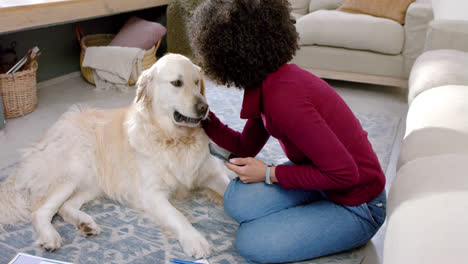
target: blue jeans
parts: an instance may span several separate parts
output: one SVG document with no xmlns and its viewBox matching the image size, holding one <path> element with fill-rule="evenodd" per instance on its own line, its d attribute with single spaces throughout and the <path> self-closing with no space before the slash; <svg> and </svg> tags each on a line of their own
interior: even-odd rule
<svg viewBox="0 0 468 264">
<path fill-rule="evenodd" d="M 366 244 L 375 234 L 384 222 L 386 213 L 386 195 L 385 191 L 372 201 L 356 206 L 345 206 L 337 204 L 328 199 L 322 191 L 310 190 L 289 190 L 282 188 L 279 184 L 269 185 L 262 183 L 244 184 L 237 178 L 230 182 L 224 196 L 224 206 L 226 213 L 240 224 L 236 236 L 236 246 L 240 254 L 250 261 L 260 263 L 279 263 L 305 260 L 349 250 Z"/>
</svg>

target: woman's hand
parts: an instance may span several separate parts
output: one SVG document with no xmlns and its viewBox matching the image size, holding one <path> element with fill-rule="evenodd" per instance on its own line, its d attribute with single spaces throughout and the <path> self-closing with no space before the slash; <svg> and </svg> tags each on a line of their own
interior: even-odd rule
<svg viewBox="0 0 468 264">
<path fill-rule="evenodd" d="M 230 163 L 224 163 L 227 167 L 238 175 L 240 179 L 243 183 L 253 183 L 265 181 L 266 176 L 266 172 L 268 165 L 262 161 L 258 159 L 249 157 L 250 158 L 236 158 L 230 159 Z"/>
</svg>

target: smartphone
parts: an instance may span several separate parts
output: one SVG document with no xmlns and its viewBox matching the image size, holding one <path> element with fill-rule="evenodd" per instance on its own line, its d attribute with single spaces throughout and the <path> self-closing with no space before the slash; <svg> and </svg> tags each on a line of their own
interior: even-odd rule
<svg viewBox="0 0 468 264">
<path fill-rule="evenodd" d="M 224 161 L 229 163 L 229 159 L 238 157 L 240 157 L 232 153 L 227 150 L 222 148 L 215 144 L 211 142 L 208 144 L 210 153 L 214 156 Z"/>
</svg>

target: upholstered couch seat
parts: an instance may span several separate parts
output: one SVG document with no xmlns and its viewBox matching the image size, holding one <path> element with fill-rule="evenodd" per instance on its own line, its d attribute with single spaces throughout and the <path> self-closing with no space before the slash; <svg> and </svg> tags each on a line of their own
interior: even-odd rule
<svg viewBox="0 0 468 264">
<path fill-rule="evenodd" d="M 405 263 L 420 264 L 465 263 L 468 258 L 468 252 L 465 248 L 468 244 L 468 230 L 466 226 L 468 222 L 468 179 L 467 175 L 468 167 L 468 155 L 458 154 L 444 154 L 415 159 L 401 167 L 389 193 L 389 198 L 387 206 L 387 225 L 384 249 L 384 264 L 398 264 Z"/>
<path fill-rule="evenodd" d="M 468 155 L 468 86 L 456 85 L 447 85 L 433 88 L 423 92 L 415 98 L 410 107 L 408 112 L 406 124 L 406 130 L 398 163 L 398 169 L 408 162 L 418 158 L 450 153 L 464 153 Z M 468 168 L 466 177 L 468 181 Z"/>
<path fill-rule="evenodd" d="M 393 20 L 366 15 L 359 15 L 343 12 L 336 10 L 319 10 L 301 17 L 297 22 L 296 27 L 301 37 L 299 41 L 299 45 L 317 45 L 337 47 L 360 50 L 366 50 L 395 55 L 400 54 L 403 48 L 405 36 L 404 29 L 402 25 Z"/>
</svg>

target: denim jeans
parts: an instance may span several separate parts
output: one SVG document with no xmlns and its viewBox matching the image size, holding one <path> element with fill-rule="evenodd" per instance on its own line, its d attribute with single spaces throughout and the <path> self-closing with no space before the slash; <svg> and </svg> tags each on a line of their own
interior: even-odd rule
<svg viewBox="0 0 468 264">
<path fill-rule="evenodd" d="M 282 188 L 279 184 L 268 185 L 262 182 L 250 184 L 244 184 L 237 178 L 231 181 L 224 195 L 224 207 L 227 214 L 240 224 L 236 235 L 236 246 L 239 253 L 251 262 L 262 263 L 279 263 L 305 260 L 349 250 L 366 244 L 375 234 L 384 222 L 386 213 L 386 195 L 385 191 L 372 201 L 356 206 L 345 206 L 337 204 L 328 199 L 322 191 L 310 190 L 290 190 Z"/>
</svg>

